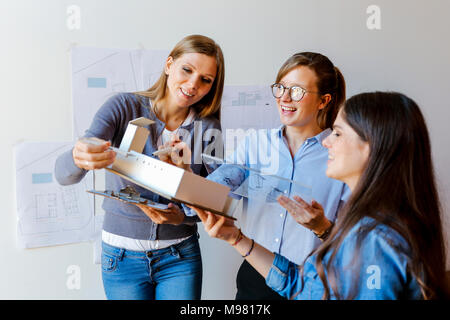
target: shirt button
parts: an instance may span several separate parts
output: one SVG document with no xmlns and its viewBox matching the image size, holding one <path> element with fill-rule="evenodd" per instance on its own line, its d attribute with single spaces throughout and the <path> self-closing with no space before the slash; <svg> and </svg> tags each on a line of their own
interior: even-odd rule
<svg viewBox="0 0 450 320">
<path fill-rule="evenodd" d="M 279 242 L 279 238 L 275 238 L 275 242 L 279 243 L 277 242 Z"/>
<path fill-rule="evenodd" d="M 283 213 L 282 214 L 281 212 L 280 217 L 283 217 Z"/>
</svg>

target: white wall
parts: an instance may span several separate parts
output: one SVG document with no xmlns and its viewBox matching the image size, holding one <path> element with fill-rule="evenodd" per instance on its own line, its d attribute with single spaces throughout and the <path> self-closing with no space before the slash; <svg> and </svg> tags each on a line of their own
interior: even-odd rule
<svg viewBox="0 0 450 320">
<path fill-rule="evenodd" d="M 450 138 L 448 134 L 450 73 L 450 45 L 448 38 L 450 27 L 450 2 L 445 0 L 420 1 L 404 0 L 321 0 L 317 1 L 295 0 L 201 0 L 181 1 L 99 0 L 91 1 L 71 0 L 0 0 L 0 76 L 2 123 L 0 130 L 2 156 L 0 160 L 2 182 L 0 186 L 1 213 L 0 238 L 2 257 L 0 265 L 0 299 L 104 299 L 101 281 L 100 266 L 92 263 L 92 244 L 85 243 L 27 250 L 17 249 L 14 183 L 13 145 L 22 140 L 47 141 L 72 139 L 72 133 L 69 55 L 68 49 L 72 43 L 85 46 L 128 48 L 169 49 L 186 34 L 200 33 L 214 38 L 222 47 L 226 60 L 226 84 L 271 84 L 279 67 L 289 55 L 299 51 L 317 51 L 329 56 L 342 71 L 347 80 L 349 96 L 362 91 L 391 90 L 403 92 L 417 101 L 425 114 L 431 134 L 435 165 L 448 227 L 450 220 L 449 206 L 450 174 Z M 231 248 L 201 232 L 204 266 L 204 299 L 233 299 L 235 292 L 235 274 L 241 259 Z M 366 8 L 373 3 L 381 8 L 381 30 L 369 30 L 366 25 L 367 17 Z M 69 30 L 66 25 L 68 6 L 73 4 L 81 7 L 81 30 Z M 66 269 L 70 265 L 79 265 L 81 272 L 81 290 L 68 290 Z"/>
</svg>

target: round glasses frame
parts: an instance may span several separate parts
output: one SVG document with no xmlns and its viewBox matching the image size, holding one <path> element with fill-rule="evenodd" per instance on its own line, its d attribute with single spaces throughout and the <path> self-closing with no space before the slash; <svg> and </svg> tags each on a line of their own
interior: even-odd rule
<svg viewBox="0 0 450 320">
<path fill-rule="evenodd" d="M 279 83 L 275 83 L 270 86 L 272 90 L 272 93 L 275 98 L 281 98 L 284 94 L 286 89 L 288 89 L 290 98 L 294 101 L 298 101 L 302 100 L 306 92 L 307 93 L 313 93 L 320 94 L 320 92 L 309 91 L 299 86 L 297 86 L 287 87 Z"/>
</svg>

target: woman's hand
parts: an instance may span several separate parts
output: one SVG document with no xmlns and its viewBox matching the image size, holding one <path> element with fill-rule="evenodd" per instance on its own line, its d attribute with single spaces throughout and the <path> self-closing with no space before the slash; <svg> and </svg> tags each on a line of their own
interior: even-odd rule
<svg viewBox="0 0 450 320">
<path fill-rule="evenodd" d="M 278 199 L 279 204 L 285 208 L 298 223 L 313 231 L 318 236 L 322 235 L 332 224 L 325 216 L 323 208 L 320 204 L 313 200 L 311 206 L 307 203 L 301 198 L 298 196 L 293 196 L 294 200 L 288 199 L 290 198 L 281 195 Z"/>
<path fill-rule="evenodd" d="M 233 221 L 223 216 L 216 215 L 208 211 L 203 210 L 199 208 L 188 206 L 195 211 L 202 222 L 205 230 L 209 236 L 220 239 L 226 241 L 231 245 L 235 243 L 236 240 L 239 235 L 239 229 L 235 226 Z"/>
<path fill-rule="evenodd" d="M 108 141 L 103 140 L 96 138 L 80 138 L 76 143 L 73 149 L 72 154 L 74 161 L 75 165 L 80 168 L 86 170 L 101 169 L 106 167 L 110 165 L 115 161 L 116 153 L 113 151 L 108 149 L 112 144 Z"/>
<path fill-rule="evenodd" d="M 240 233 L 240 230 L 235 226 L 233 221 L 223 216 L 216 215 L 208 211 L 206 211 L 193 207 L 189 207 L 196 211 L 198 216 L 204 224 L 204 227 L 209 236 L 217 238 L 226 241 L 236 249 L 240 255 L 246 259 L 265 279 L 269 272 L 275 257 L 274 253 L 256 243 L 244 235 Z"/>
<path fill-rule="evenodd" d="M 168 209 L 164 210 L 160 210 L 144 205 L 140 204 L 136 204 L 154 223 L 159 224 L 168 224 L 177 225 L 181 224 L 184 220 L 185 216 L 184 212 L 176 205 L 169 202 Z"/>
<path fill-rule="evenodd" d="M 191 151 L 187 144 L 180 139 L 176 134 L 172 134 L 170 141 L 158 147 L 158 151 L 169 148 L 171 148 L 171 153 L 165 153 L 158 155 L 160 160 L 176 166 L 188 171 L 192 172 L 190 167 L 191 161 Z"/>
</svg>

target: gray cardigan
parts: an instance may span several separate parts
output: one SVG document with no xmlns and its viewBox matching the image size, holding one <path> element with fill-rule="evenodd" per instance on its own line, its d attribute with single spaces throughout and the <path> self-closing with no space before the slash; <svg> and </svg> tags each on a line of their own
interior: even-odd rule
<svg viewBox="0 0 450 320">
<path fill-rule="evenodd" d="M 156 122 L 148 126 L 150 133 L 143 151 L 147 156 L 152 156 L 153 151 L 157 150 L 157 141 L 165 126 L 163 122 L 159 120 L 151 109 L 149 99 L 132 93 L 120 93 L 108 99 L 96 114 L 90 127 L 85 133 L 85 137 L 96 137 L 111 141 L 112 146 L 119 147 L 121 141 L 129 121 L 139 117 L 146 117 Z M 183 223 L 179 225 L 159 225 L 154 223 L 136 206 L 111 199 L 105 198 L 102 207 L 106 212 L 102 229 L 111 233 L 137 239 L 154 240 L 158 239 L 165 240 L 185 237 L 196 233 L 198 217 L 186 217 Z M 223 146 L 220 133 L 220 121 L 211 117 L 200 119 L 197 114 L 193 122 L 185 126 L 180 127 L 185 133 L 189 132 L 191 137 L 192 163 L 191 167 L 194 173 L 207 176 L 206 167 L 202 163 L 200 154 L 209 146 L 208 150 L 211 151 L 211 146 L 217 146 L 222 149 L 214 152 L 223 152 Z M 55 165 L 55 178 L 62 185 L 68 185 L 80 182 L 88 171 L 78 168 L 73 161 L 72 150 L 59 155 Z M 145 198 L 162 203 L 169 203 L 169 201 L 152 192 L 134 184 L 106 170 L 106 189 L 116 191 L 130 184 Z M 214 155 L 213 151 L 208 153 Z"/>
</svg>

